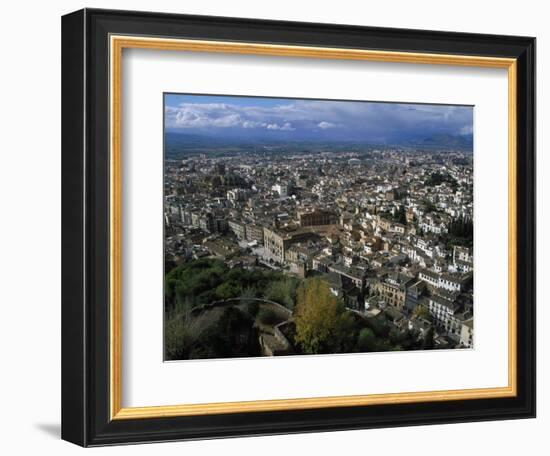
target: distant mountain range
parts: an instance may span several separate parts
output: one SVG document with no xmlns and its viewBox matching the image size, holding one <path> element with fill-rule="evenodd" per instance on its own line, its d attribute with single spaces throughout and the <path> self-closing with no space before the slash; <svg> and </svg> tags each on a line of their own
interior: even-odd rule
<svg viewBox="0 0 550 456">
<path fill-rule="evenodd" d="M 401 142 L 400 145 L 407 146 L 415 146 L 421 148 L 432 149 L 451 150 L 472 151 L 473 145 L 473 135 L 460 135 L 438 134 L 432 136 L 420 139 L 415 139 Z"/>
<path fill-rule="evenodd" d="M 347 144 L 354 145 L 387 147 L 392 146 L 430 150 L 448 151 L 455 150 L 466 152 L 473 152 L 473 135 L 465 135 L 437 134 L 426 137 L 408 138 L 397 139 L 393 141 L 382 142 L 359 140 L 329 140 L 325 138 L 310 138 L 296 139 L 285 135 L 261 136 L 249 135 L 245 136 L 232 134 L 221 135 L 212 132 L 196 133 L 185 133 L 173 131 L 167 131 L 165 135 L 165 148 L 166 158 L 178 158 L 187 154 L 202 152 L 208 148 L 216 150 L 224 149 L 249 148 L 264 146 L 289 144 L 314 146 L 314 144 L 321 144 L 325 147 L 334 144 L 341 147 Z"/>
</svg>

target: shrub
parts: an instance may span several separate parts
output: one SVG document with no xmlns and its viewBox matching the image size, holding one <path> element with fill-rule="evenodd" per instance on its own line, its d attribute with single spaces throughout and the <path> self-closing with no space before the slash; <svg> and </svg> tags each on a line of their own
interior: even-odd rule
<svg viewBox="0 0 550 456">
<path fill-rule="evenodd" d="M 257 315 L 258 320 L 262 323 L 267 325 L 271 325 L 277 322 L 277 316 L 273 310 L 264 307 L 259 310 L 259 311 Z"/>
<path fill-rule="evenodd" d="M 246 306 L 246 312 L 250 317 L 254 318 L 258 315 L 259 311 L 259 303 L 256 301 L 250 301 Z"/>
</svg>

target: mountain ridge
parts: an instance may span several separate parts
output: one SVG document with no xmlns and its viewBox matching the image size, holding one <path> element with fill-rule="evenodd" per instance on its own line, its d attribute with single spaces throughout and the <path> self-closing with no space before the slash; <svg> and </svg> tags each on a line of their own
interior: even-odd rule
<svg viewBox="0 0 550 456">
<path fill-rule="evenodd" d="M 423 137 L 411 138 L 387 142 L 377 141 L 356 140 L 352 139 L 346 140 L 328 140 L 324 138 L 312 139 L 290 139 L 286 137 L 247 137 L 227 135 L 225 136 L 208 133 L 188 133 L 168 131 L 165 134 L 165 151 L 168 159 L 173 154 L 179 155 L 187 151 L 195 153 L 204 148 L 243 147 L 278 145 L 293 143 L 297 145 L 310 145 L 321 144 L 325 146 L 332 144 L 343 146 L 347 144 L 356 146 L 389 147 L 418 148 L 422 150 L 439 150 L 443 152 L 453 151 L 472 152 L 473 146 L 473 135 L 465 135 L 437 134 Z"/>
</svg>

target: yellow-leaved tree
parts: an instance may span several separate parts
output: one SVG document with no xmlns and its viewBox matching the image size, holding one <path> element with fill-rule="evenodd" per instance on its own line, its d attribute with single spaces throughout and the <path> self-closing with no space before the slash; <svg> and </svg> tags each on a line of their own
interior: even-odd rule
<svg viewBox="0 0 550 456">
<path fill-rule="evenodd" d="M 423 305 L 416 305 L 416 306 L 413 310 L 413 315 L 418 318 L 422 318 L 426 319 L 431 320 L 431 315 L 427 307 Z"/>
<path fill-rule="evenodd" d="M 308 354 L 325 353 L 335 353 L 348 349 L 344 345 L 351 341 L 355 330 L 353 320 L 340 300 L 332 294 L 328 284 L 319 278 L 313 278 L 305 281 L 297 290 L 294 318 L 296 329 L 295 342 L 301 347 L 303 352 Z"/>
</svg>

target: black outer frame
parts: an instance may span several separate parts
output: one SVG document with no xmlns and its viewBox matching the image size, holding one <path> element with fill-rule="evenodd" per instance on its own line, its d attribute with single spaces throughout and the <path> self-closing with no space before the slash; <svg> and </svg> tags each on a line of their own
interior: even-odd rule
<svg viewBox="0 0 550 456">
<path fill-rule="evenodd" d="M 487 35 L 214 17 L 88 9 L 84 9 L 62 17 L 62 438 L 81 446 L 92 446 L 159 441 L 357 429 L 535 417 L 535 64 L 535 38 Z M 518 287 L 517 351 L 518 395 L 513 398 L 469 400 L 302 410 L 110 421 L 109 412 L 109 59 L 108 38 L 109 34 L 119 34 L 314 46 L 517 58 L 518 102 L 517 137 L 518 154 L 517 205 L 518 235 L 517 283 Z"/>
</svg>

